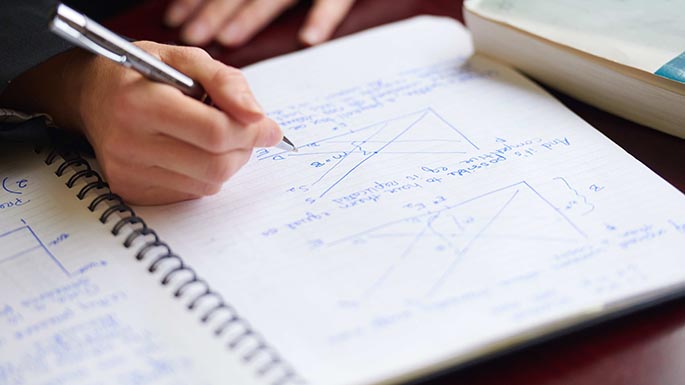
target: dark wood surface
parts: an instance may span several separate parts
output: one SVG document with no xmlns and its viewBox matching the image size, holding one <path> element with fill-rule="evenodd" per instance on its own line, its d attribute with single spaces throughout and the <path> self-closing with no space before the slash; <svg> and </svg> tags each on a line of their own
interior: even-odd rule
<svg viewBox="0 0 685 385">
<path fill-rule="evenodd" d="M 467 367 L 426 381 L 430 385 L 455 385 L 459 384 L 480 385 L 615 385 L 620 384 L 643 385 L 685 385 L 685 299 L 673 301 L 512 353 Z M 596 109 L 566 96 L 553 93 L 568 107 L 679 189 L 685 193 L 685 141 L 652 130 Z M 462 21 L 461 2 L 453 0 L 358 0 L 350 15 L 335 33 L 337 37 L 375 26 L 421 14 L 447 15 Z M 216 45 L 205 47 L 213 56 L 231 65 L 241 67 L 267 58 L 301 49 L 296 38 L 296 33 L 306 14 L 306 6 L 301 4 L 287 12 L 246 46 L 235 50 L 228 50 Z M 117 31 L 133 38 L 169 43 L 177 42 L 178 31 L 162 26 L 162 16 L 166 0 L 151 0 L 110 20 L 106 24 Z"/>
</svg>

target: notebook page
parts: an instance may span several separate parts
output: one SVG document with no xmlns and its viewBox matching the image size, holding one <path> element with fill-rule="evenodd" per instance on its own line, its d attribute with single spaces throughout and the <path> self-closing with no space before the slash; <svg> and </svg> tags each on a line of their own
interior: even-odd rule
<svg viewBox="0 0 685 385">
<path fill-rule="evenodd" d="M 296 154 L 272 149 L 258 149 L 249 163 L 215 196 L 169 206 L 138 209 L 189 263 L 234 305 L 306 379 L 315 384 L 368 384 L 403 378 L 461 360 L 560 321 L 596 312 L 612 301 L 682 282 L 685 278 L 682 249 L 685 245 L 685 199 L 682 195 L 523 76 L 496 63 L 473 55 L 467 31 L 453 20 L 423 17 L 371 30 L 318 47 L 249 67 L 244 71 L 262 104 L 300 149 Z"/>
<path fill-rule="evenodd" d="M 103 209 L 92 213 L 85 207 L 94 196 L 81 202 L 75 196 L 84 184 L 80 183 L 70 190 L 65 185 L 71 171 L 59 178 L 53 174 L 62 162 L 58 160 L 49 168 L 43 161 L 47 154 L 37 155 L 29 148 L 16 149 L 16 145 L 3 144 L 0 159 L 0 352 L 0 385 L 71 385 L 90 384 L 143 385 L 217 384 L 230 378 L 241 384 L 264 383 L 255 381 L 255 375 L 236 357 L 229 356 L 224 345 L 213 339 L 208 328 L 200 326 L 197 315 L 186 310 L 183 302 L 173 298 L 170 292 L 159 284 L 159 278 L 150 274 L 141 262 L 136 262 L 133 257 L 138 243 L 127 249 L 121 244 L 128 231 L 115 238 L 110 232 L 114 216 L 104 225 L 97 221 Z"/>
</svg>

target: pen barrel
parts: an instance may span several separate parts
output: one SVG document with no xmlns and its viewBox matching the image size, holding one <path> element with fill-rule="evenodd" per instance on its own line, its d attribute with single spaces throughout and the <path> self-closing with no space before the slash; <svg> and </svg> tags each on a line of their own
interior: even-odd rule
<svg viewBox="0 0 685 385">
<path fill-rule="evenodd" d="M 189 88 L 187 93 L 184 91 L 185 94 L 206 103 L 211 105 L 211 99 L 202 86 L 196 82 L 194 82 L 192 87 Z M 209 100 L 209 102 L 206 101 Z"/>
<path fill-rule="evenodd" d="M 209 97 L 203 87 L 198 83 L 193 80 L 191 85 L 189 85 L 177 82 L 173 79 L 167 79 L 165 82 L 175 87 L 180 90 L 186 95 L 202 101 L 203 101 Z M 158 81 L 160 79 L 152 79 Z"/>
<path fill-rule="evenodd" d="M 198 99 L 205 104 L 213 107 L 215 106 L 212 99 L 211 98 L 207 93 L 205 93 Z"/>
<path fill-rule="evenodd" d="M 80 47 L 107 58 L 124 66 L 135 70 L 151 80 L 168 84 L 180 90 L 185 94 L 201 100 L 205 94 L 203 87 L 189 77 L 137 46 L 84 15 L 60 3 L 56 8 L 50 24 L 51 30 L 74 44 Z"/>
</svg>

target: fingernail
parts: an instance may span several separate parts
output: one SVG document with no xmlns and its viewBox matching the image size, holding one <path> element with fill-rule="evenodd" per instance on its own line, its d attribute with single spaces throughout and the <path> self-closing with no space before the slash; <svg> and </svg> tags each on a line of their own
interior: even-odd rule
<svg viewBox="0 0 685 385">
<path fill-rule="evenodd" d="M 318 29 L 314 27 L 310 27 L 305 29 L 301 32 L 300 39 L 306 44 L 311 45 L 315 45 L 321 43 L 324 39 L 322 32 Z"/>
<path fill-rule="evenodd" d="M 188 43 L 195 44 L 200 44 L 204 42 L 208 39 L 209 35 L 209 29 L 206 24 L 202 23 L 192 23 L 188 28 L 185 34 L 185 37 Z"/>
<path fill-rule="evenodd" d="M 172 27 L 177 27 L 182 23 L 183 19 L 187 13 L 187 7 L 180 3 L 176 3 L 171 6 L 168 11 L 166 15 L 166 19 L 165 20 L 166 24 Z"/>
<path fill-rule="evenodd" d="M 264 113 L 262 108 L 259 104 L 254 97 L 252 93 L 245 92 L 241 97 L 242 106 L 248 111 L 252 113 L 261 115 Z"/>
<path fill-rule="evenodd" d="M 223 30 L 217 38 L 219 42 L 225 45 L 233 45 L 238 43 L 242 38 L 242 28 L 237 24 L 233 23 L 224 28 Z"/>
</svg>

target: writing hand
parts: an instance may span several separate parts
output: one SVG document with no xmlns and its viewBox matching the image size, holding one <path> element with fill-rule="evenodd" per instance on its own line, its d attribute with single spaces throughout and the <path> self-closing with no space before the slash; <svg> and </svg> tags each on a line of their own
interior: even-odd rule
<svg viewBox="0 0 685 385">
<path fill-rule="evenodd" d="M 165 18 L 168 25 L 176 27 L 183 25 L 181 32 L 181 37 L 185 42 L 195 45 L 203 45 L 215 40 L 226 46 L 240 46 L 249 40 L 282 12 L 298 1 L 294 0 L 174 0 L 167 10 Z M 304 44 L 311 45 L 318 44 L 330 38 L 336 28 L 344 18 L 353 4 L 355 0 L 315 0 L 304 25 L 299 32 L 299 38 Z"/>
<path fill-rule="evenodd" d="M 246 163 L 255 146 L 273 146 L 283 138 L 277 124 L 264 115 L 240 72 L 212 59 L 206 52 L 198 48 L 169 46 L 148 42 L 135 43 L 201 83 L 219 109 L 204 104 L 183 94 L 173 87 L 146 79 L 136 72 L 122 67 L 105 59 L 78 50 L 70 52 L 40 66 L 14 82 L 12 89 L 1 96 L 7 104 L 30 112 L 48 112 L 60 126 L 81 129 L 93 147 L 112 191 L 134 204 L 161 204 L 200 197 L 218 192 L 224 182 Z"/>
</svg>

